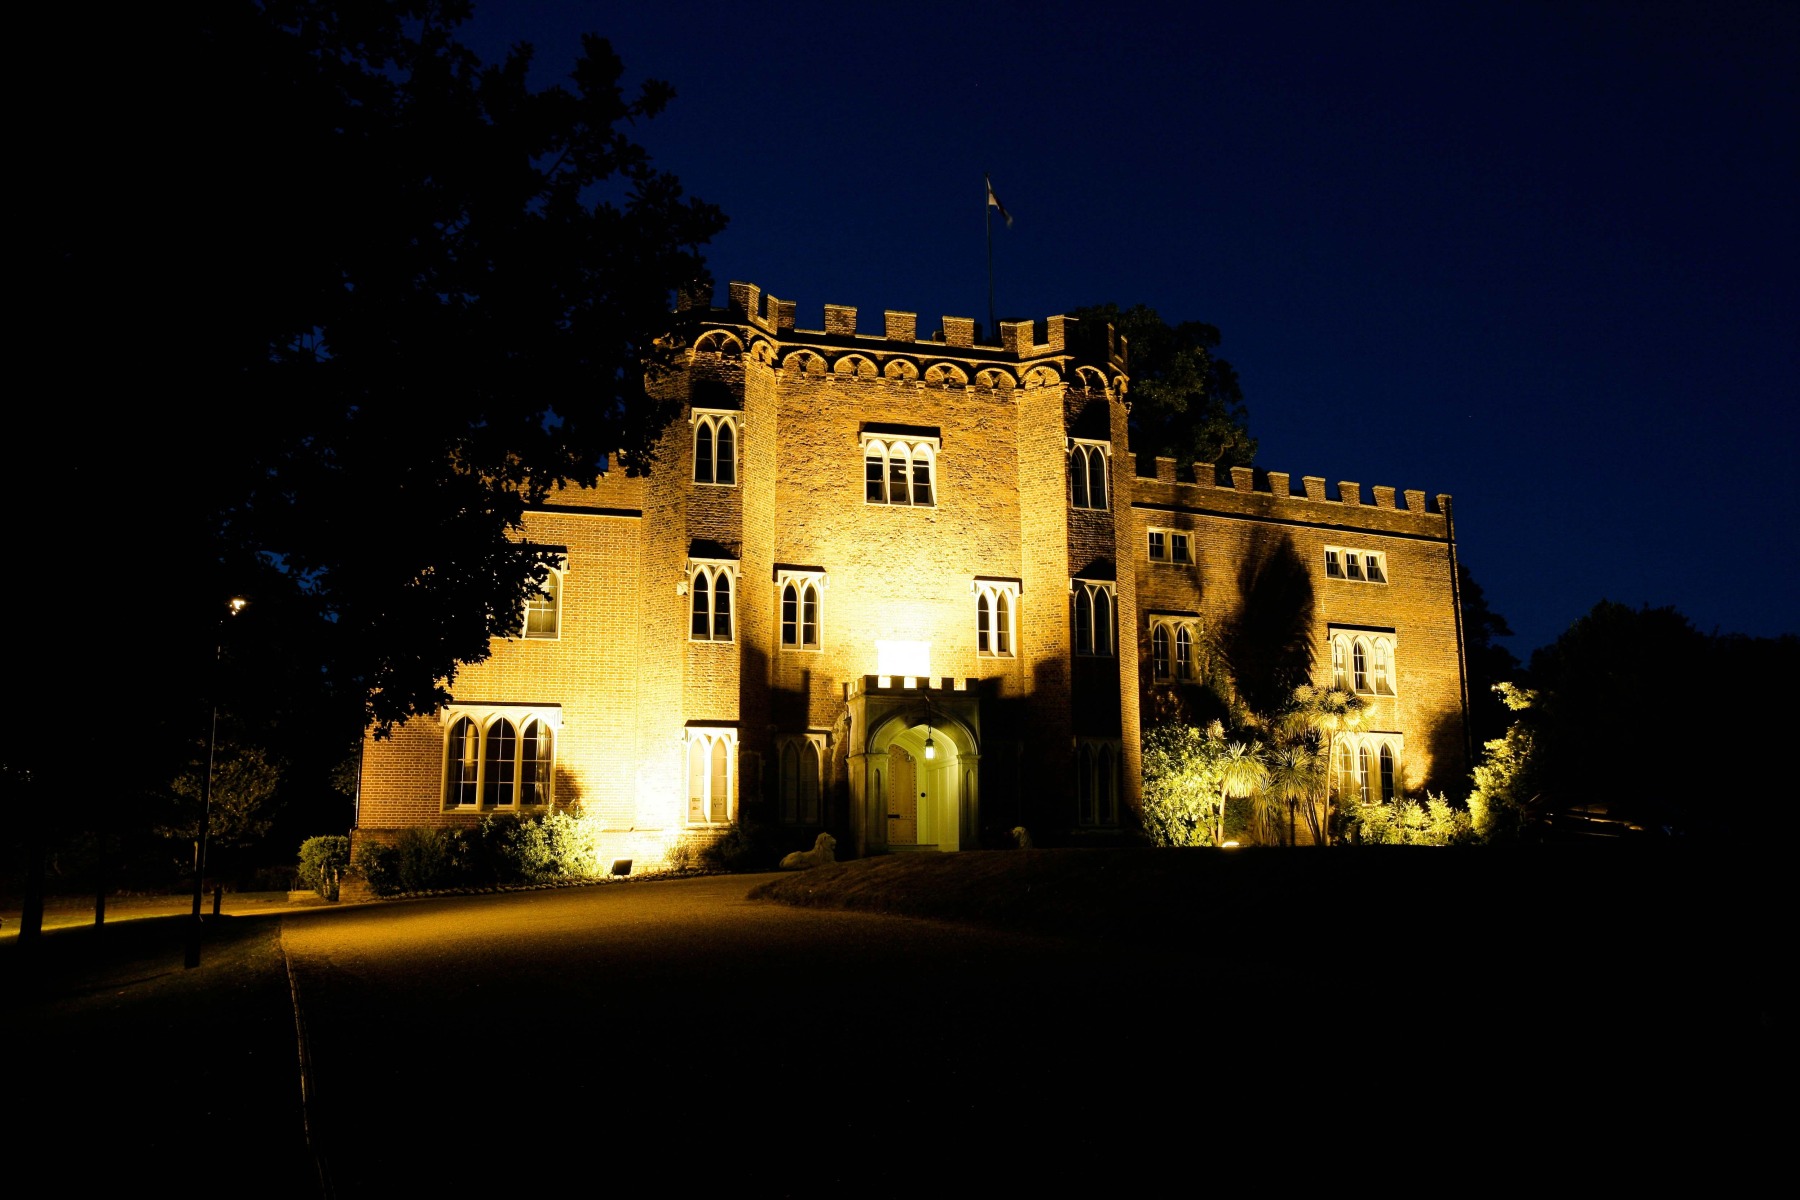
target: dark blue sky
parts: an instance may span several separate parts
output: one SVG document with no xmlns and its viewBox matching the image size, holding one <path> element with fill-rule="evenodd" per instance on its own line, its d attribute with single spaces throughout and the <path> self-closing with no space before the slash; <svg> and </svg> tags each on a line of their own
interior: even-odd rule
<svg viewBox="0 0 1800 1200">
<path fill-rule="evenodd" d="M 994 234 L 1000 317 L 1041 317 L 1108 299 L 1218 326 L 1243 382 L 1263 468 L 1454 494 L 1462 554 L 1527 657 L 1600 599 L 1676 606 L 1703 630 L 1768 635 L 1798 630 L 1800 417 L 1800 5 L 1789 3 L 1038 4 L 755 5 L 480 2 L 467 39 L 491 58 L 513 40 L 535 42 L 540 83 L 566 75 L 584 30 L 609 36 L 634 80 L 660 76 L 679 92 L 672 109 L 640 131 L 657 162 L 732 218 L 708 256 L 719 284 L 741 278 L 799 303 L 799 324 L 817 329 L 824 302 L 860 306 L 864 332 L 877 332 L 883 307 L 986 320 L 982 174 L 989 171 L 1016 224 Z"/>
</svg>

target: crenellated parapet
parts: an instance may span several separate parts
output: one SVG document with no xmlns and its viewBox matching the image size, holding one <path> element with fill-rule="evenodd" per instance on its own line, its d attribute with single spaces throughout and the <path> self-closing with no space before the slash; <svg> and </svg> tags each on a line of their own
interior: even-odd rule
<svg viewBox="0 0 1800 1200">
<path fill-rule="evenodd" d="M 1128 345 L 1109 323 L 1084 322 L 1061 314 L 1038 321 L 1001 321 L 995 337 L 982 337 L 974 318 L 944 315 L 934 333 L 921 337 L 916 312 L 884 309 L 880 333 L 859 333 L 857 307 L 824 304 L 822 330 L 797 329 L 794 302 L 765 293 L 755 283 L 730 282 L 726 309 L 687 310 L 700 318 L 702 331 L 694 338 L 694 353 L 749 358 L 796 378 L 1003 391 L 1061 385 L 1122 398 L 1128 383 Z"/>
<path fill-rule="evenodd" d="M 1153 476 L 1134 479 L 1134 501 L 1139 507 L 1236 515 L 1438 538 L 1447 537 L 1451 496 L 1439 493 L 1429 501 L 1425 491 L 1380 485 L 1371 486 L 1367 498 L 1359 481 L 1337 481 L 1333 493 L 1323 476 L 1301 476 L 1297 491 L 1291 473 L 1232 466 L 1222 474 L 1213 463 L 1196 462 L 1180 473 L 1174 457 L 1156 457 Z"/>
</svg>

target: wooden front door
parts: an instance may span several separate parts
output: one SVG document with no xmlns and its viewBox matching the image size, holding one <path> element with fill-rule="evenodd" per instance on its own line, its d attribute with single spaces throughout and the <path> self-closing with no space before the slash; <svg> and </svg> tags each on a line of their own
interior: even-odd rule
<svg viewBox="0 0 1800 1200">
<path fill-rule="evenodd" d="M 909 753 L 899 746 L 891 746 L 889 753 L 889 761 L 887 815 L 887 841 L 890 846 L 917 844 L 917 810 L 918 792 L 915 760 Z"/>
</svg>

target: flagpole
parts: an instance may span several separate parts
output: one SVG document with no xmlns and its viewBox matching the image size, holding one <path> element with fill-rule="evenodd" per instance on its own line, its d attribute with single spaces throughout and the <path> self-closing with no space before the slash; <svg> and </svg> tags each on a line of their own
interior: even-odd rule
<svg viewBox="0 0 1800 1200">
<path fill-rule="evenodd" d="M 988 197 L 984 197 L 984 220 L 986 235 L 988 298 L 988 338 L 993 341 L 997 336 L 995 317 L 991 218 L 994 205 L 991 201 L 991 181 L 988 185 L 989 192 Z"/>
</svg>

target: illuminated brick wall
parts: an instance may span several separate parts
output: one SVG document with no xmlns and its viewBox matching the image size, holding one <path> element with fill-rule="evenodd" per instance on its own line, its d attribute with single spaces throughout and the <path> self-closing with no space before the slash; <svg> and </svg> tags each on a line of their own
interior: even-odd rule
<svg viewBox="0 0 1800 1200">
<path fill-rule="evenodd" d="M 1357 483 L 1339 483 L 1330 499 L 1322 478 L 1308 477 L 1296 496 L 1289 474 L 1234 469 L 1230 485 L 1215 485 L 1213 464 L 1193 464 L 1178 473 L 1174 459 L 1159 458 L 1153 476 L 1134 480 L 1134 549 L 1138 603 L 1147 613 L 1197 612 L 1208 630 L 1228 630 L 1260 602 L 1284 613 L 1290 610 L 1315 655 L 1313 681 L 1332 682 L 1327 632 L 1334 627 L 1391 634 L 1396 647 L 1393 696 L 1368 696 L 1367 730 L 1397 734 L 1404 745 L 1400 780 L 1408 792 L 1457 788 L 1467 770 L 1462 669 L 1447 495 L 1428 506 L 1422 492 L 1407 492 L 1398 504 L 1393 488 L 1379 487 L 1366 497 Z M 1327 546 L 1384 554 L 1388 581 L 1381 583 L 1327 577 L 1324 554 Z M 1148 530 L 1190 531 L 1195 541 L 1192 566 L 1152 563 L 1148 556 Z M 1305 586 L 1293 589 L 1282 581 L 1286 572 L 1299 571 Z M 1146 626 L 1142 657 L 1149 660 Z"/>
<path fill-rule="evenodd" d="M 1083 330 L 1073 319 L 1002 323 L 997 344 L 975 345 L 973 321 L 949 317 L 922 339 L 913 313 L 885 312 L 880 329 L 860 333 L 857 310 L 828 304 L 820 331 L 794 329 L 795 305 L 734 282 L 728 308 L 695 312 L 686 369 L 658 386 L 667 397 L 739 415 L 734 485 L 694 482 L 694 425 L 685 406 L 663 435 L 650 477 L 628 480 L 620 471 L 530 517 L 531 538 L 568 547 L 560 639 L 505 641 L 454 681 L 456 702 L 560 705 L 556 800 L 601 815 L 608 855 L 654 862 L 674 840 L 717 834 L 687 826 L 685 737 L 695 728 L 735 730 L 738 811 L 766 823 L 776 819 L 774 767 L 782 738 L 809 733 L 827 740 L 827 823 L 844 828 L 847 684 L 878 671 L 877 642 L 928 643 L 932 677 L 976 680 L 981 698 L 983 844 L 998 844 L 1021 817 L 1045 845 L 1108 833 L 1077 829 L 1072 779 L 1078 738 L 1117 741 L 1123 761 L 1121 795 L 1128 809 L 1137 796 L 1139 723 L 1151 693 L 1147 623 L 1155 611 L 1190 612 L 1211 627 L 1240 617 L 1245 566 L 1279 554 L 1309 585 L 1304 634 L 1321 649 L 1332 625 L 1391 629 L 1398 645 L 1395 696 L 1377 700 L 1373 724 L 1404 735 L 1406 781 L 1443 783 L 1462 770 L 1461 678 L 1445 516 L 1411 492 L 1403 509 L 1383 487 L 1365 504 L 1352 484 L 1341 499 L 1288 495 L 1288 476 L 1243 477 L 1225 488 L 1159 461 L 1153 478 L 1137 478 L 1126 438 L 1125 351 L 1108 328 Z M 363 836 L 386 836 L 403 825 L 468 823 L 475 814 L 444 811 L 444 722 L 420 717 L 365 751 L 359 826 Z M 916 506 L 865 502 L 864 435 L 935 438 L 934 503 Z M 698 557 L 735 563 L 733 641 L 690 640 L 690 561 Z M 1070 582 L 1076 574 L 1116 584 L 1117 656 L 1074 655 Z M 780 572 L 823 573 L 818 647 L 782 646 Z M 1070 507 L 1065 459 L 1070 436 L 1111 444 L 1109 502 L 1103 510 Z M 976 580 L 1018 587 L 1012 654 L 977 654 Z M 1325 579 L 1322 548 L 1343 543 L 1387 554 L 1390 582 L 1380 587 Z M 1148 562 L 1145 531 L 1152 526 L 1192 532 L 1195 564 L 1181 570 Z"/>
</svg>

